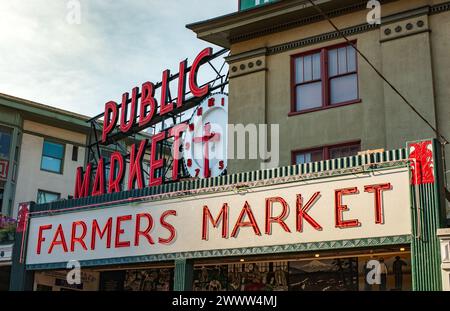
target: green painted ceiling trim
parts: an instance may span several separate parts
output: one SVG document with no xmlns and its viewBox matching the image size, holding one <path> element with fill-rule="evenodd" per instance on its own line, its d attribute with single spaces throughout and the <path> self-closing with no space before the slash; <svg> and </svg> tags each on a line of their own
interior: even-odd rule
<svg viewBox="0 0 450 311">
<path fill-rule="evenodd" d="M 69 111 L 67 114 L 53 110 L 52 110 L 50 106 L 48 110 L 43 107 L 39 108 L 36 103 L 36 106 L 30 105 L 12 100 L 10 100 L 0 97 L 0 105 L 10 108 L 41 116 L 44 117 L 58 120 L 74 124 L 82 127 L 88 129 L 89 129 L 91 124 L 87 123 L 88 118 L 84 119 L 80 117 L 76 117 L 75 115 L 71 116 Z"/>
<path fill-rule="evenodd" d="M 170 261 L 186 259 L 200 259 L 211 258 L 249 256 L 273 254 L 280 254 L 334 250 L 387 246 L 392 245 L 405 245 L 411 242 L 411 235 L 402 235 L 400 236 L 394 236 L 358 239 L 307 243 L 261 247 L 241 248 L 220 250 L 200 251 L 165 254 L 131 257 L 127 257 L 106 259 L 83 261 L 79 262 L 83 267 L 143 263 Z M 30 265 L 25 266 L 27 270 L 41 270 L 66 269 L 66 262 L 58 263 Z"/>
</svg>

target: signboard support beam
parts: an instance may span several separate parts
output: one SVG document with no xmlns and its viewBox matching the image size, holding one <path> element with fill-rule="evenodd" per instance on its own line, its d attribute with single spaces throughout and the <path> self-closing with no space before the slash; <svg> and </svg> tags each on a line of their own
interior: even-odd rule
<svg viewBox="0 0 450 311">
<path fill-rule="evenodd" d="M 193 277 L 193 265 L 192 260 L 182 259 L 175 260 L 174 283 L 174 291 L 192 291 Z"/>
</svg>

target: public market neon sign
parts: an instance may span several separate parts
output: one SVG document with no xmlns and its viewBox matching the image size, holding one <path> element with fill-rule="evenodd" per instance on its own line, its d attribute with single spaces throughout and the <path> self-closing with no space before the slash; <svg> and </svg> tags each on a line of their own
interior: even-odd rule
<svg viewBox="0 0 450 311">
<path fill-rule="evenodd" d="M 185 104 L 187 84 L 191 94 L 194 98 L 203 98 L 210 93 L 210 85 L 199 86 L 197 79 L 199 70 L 211 57 L 213 53 L 212 48 L 206 48 L 198 54 L 189 71 L 187 67 L 187 60 L 181 61 L 179 66 L 178 91 L 176 102 L 172 102 L 169 98 L 169 88 L 170 70 L 163 71 L 162 75 L 160 99 L 155 97 L 156 85 L 151 82 L 144 82 L 141 87 L 133 88 L 131 95 L 127 92 L 122 95 L 121 105 L 114 101 L 110 101 L 105 104 L 104 120 L 101 143 L 107 145 L 113 134 L 117 131 L 128 137 L 136 132 L 136 128 L 143 129 L 151 125 L 155 118 L 165 116 L 174 111 L 175 107 L 180 108 Z M 151 142 L 147 139 L 131 146 L 127 185 L 128 190 L 144 188 L 144 177 L 142 165 L 146 150 L 150 148 L 150 158 L 149 187 L 160 186 L 163 182 L 162 176 L 156 176 L 157 171 L 164 167 L 164 158 L 156 158 L 158 143 L 169 138 L 173 138 L 172 152 L 173 156 L 172 175 L 172 181 L 179 180 L 180 154 L 181 136 L 188 127 L 187 123 L 176 124 L 168 130 L 161 131 L 152 137 Z M 105 159 L 100 157 L 95 173 L 90 162 L 85 169 L 81 167 L 77 168 L 74 198 L 79 198 L 102 195 L 106 193 L 114 193 L 122 191 L 122 186 L 124 182 L 126 162 L 123 155 L 119 152 L 113 152 L 110 159 L 108 187 L 106 187 Z M 94 176 L 93 185 L 91 185 L 91 177 Z"/>
</svg>

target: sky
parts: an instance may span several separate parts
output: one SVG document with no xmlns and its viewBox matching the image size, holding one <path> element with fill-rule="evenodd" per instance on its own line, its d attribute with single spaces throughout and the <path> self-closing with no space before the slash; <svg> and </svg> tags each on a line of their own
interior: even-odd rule
<svg viewBox="0 0 450 311">
<path fill-rule="evenodd" d="M 158 82 L 164 69 L 170 69 L 175 73 L 181 60 L 188 58 L 190 64 L 197 54 L 205 47 L 212 46 L 216 52 L 220 48 L 197 39 L 196 34 L 184 27 L 188 24 L 237 11 L 238 0 L 45 0 L 0 0 L 0 92 L 90 116 L 103 112 L 104 104 L 111 100 L 120 101 L 122 94 L 147 81 Z"/>
</svg>

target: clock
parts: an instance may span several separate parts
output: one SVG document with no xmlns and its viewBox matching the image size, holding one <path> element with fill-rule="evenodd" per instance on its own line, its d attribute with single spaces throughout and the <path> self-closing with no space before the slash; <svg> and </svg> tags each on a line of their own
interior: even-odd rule
<svg viewBox="0 0 450 311">
<path fill-rule="evenodd" d="M 227 167 L 227 145 L 228 123 L 228 95 L 225 93 L 214 93 L 203 100 L 195 110 L 191 119 L 190 119 L 188 127 L 183 136 L 183 152 L 184 164 L 188 173 L 191 177 L 202 178 L 216 177 L 224 174 Z"/>
</svg>

